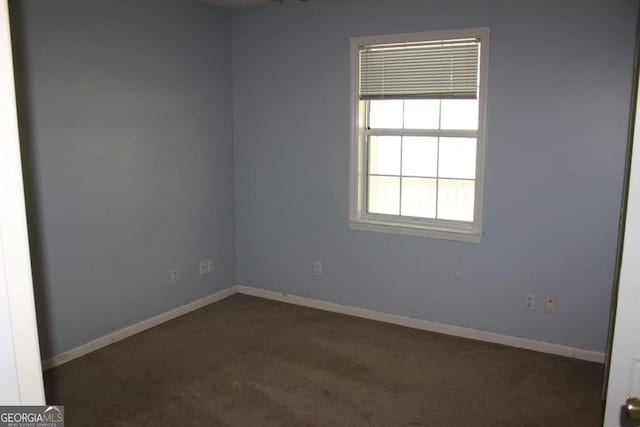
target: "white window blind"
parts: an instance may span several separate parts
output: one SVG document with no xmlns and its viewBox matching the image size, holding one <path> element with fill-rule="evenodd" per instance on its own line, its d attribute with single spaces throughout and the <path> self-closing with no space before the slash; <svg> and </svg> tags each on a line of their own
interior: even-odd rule
<svg viewBox="0 0 640 427">
<path fill-rule="evenodd" d="M 428 99 L 477 99 L 478 95 L 479 58 L 480 42 L 476 39 L 463 39 L 465 40 L 392 44 L 361 46 L 359 52 L 360 68 L 360 79 L 359 96 L 361 100 L 374 99 L 405 99 L 409 98 Z"/>
</svg>

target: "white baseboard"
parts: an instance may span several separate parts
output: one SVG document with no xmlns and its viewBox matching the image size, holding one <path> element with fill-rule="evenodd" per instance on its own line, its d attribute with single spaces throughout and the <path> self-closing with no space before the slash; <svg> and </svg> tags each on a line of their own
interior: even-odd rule
<svg viewBox="0 0 640 427">
<path fill-rule="evenodd" d="M 234 285 L 220 291 L 179 307 L 103 336 L 74 348 L 66 352 L 42 361 L 43 371 L 65 363 L 183 315 L 238 293 L 347 315 L 404 326 L 412 328 L 498 344 L 599 363 L 605 363 L 605 353 L 576 348 L 523 338 L 434 322 L 426 320 L 391 314 L 303 297 L 242 285 Z"/>
<path fill-rule="evenodd" d="M 239 293 L 322 310 L 332 312 L 399 325 L 412 328 L 498 344 L 583 360 L 600 363 L 604 363 L 605 359 L 604 353 L 512 336 L 495 333 L 463 327 L 444 324 L 410 317 L 378 312 L 371 310 L 313 299 L 242 285 L 235 285 L 235 291 Z"/>
<path fill-rule="evenodd" d="M 212 303 L 222 300 L 236 293 L 235 286 L 231 286 L 217 292 L 187 304 L 168 311 L 103 336 L 74 348 L 66 352 L 42 361 L 43 371 L 52 368 L 75 359 L 146 330 L 188 313 L 194 311 Z"/>
</svg>

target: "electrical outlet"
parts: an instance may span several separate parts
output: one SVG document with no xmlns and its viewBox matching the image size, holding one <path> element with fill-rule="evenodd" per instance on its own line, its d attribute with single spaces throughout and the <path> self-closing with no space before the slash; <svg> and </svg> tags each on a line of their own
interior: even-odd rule
<svg viewBox="0 0 640 427">
<path fill-rule="evenodd" d="M 207 273 L 208 272 L 207 267 L 207 260 L 200 260 L 199 267 L 200 276 L 201 275 L 203 275 Z"/>
<path fill-rule="evenodd" d="M 170 274 L 171 282 L 172 283 L 174 284 L 179 282 L 180 278 L 179 274 L 179 270 L 176 268 L 170 270 Z"/>
<path fill-rule="evenodd" d="M 214 269 L 214 261 L 212 257 L 210 257 L 206 259 L 206 268 L 207 272 L 212 272 Z"/>
<path fill-rule="evenodd" d="M 313 264 L 313 276 L 316 277 L 321 277 L 323 272 L 323 263 L 320 261 L 315 261 Z"/>
<path fill-rule="evenodd" d="M 524 302 L 524 306 L 525 310 L 532 311 L 534 310 L 535 306 L 535 296 L 532 294 L 525 294 Z"/>
<path fill-rule="evenodd" d="M 548 313 L 556 313 L 557 307 L 557 298 L 554 296 L 549 296 L 545 297 L 545 312 Z"/>
</svg>

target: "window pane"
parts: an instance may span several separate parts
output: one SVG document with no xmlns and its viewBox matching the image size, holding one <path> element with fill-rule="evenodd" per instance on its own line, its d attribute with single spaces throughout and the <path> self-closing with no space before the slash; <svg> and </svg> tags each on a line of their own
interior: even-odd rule
<svg viewBox="0 0 640 427">
<path fill-rule="evenodd" d="M 412 176 L 437 177 L 437 164 L 438 142 L 436 137 L 403 137 L 402 144 L 402 174 Z"/>
<path fill-rule="evenodd" d="M 404 128 L 409 129 L 439 129 L 439 118 L 440 100 L 405 100 L 404 111 Z"/>
<path fill-rule="evenodd" d="M 476 167 L 476 138 L 440 138 L 439 155 L 439 168 L 438 177 L 452 178 L 475 179 Z"/>
<path fill-rule="evenodd" d="M 403 118 L 403 100 L 370 100 L 369 123 L 369 128 L 402 128 Z"/>
<path fill-rule="evenodd" d="M 436 210 L 436 179 L 412 178 L 402 178 L 402 185 L 401 215 L 418 217 L 435 218 Z"/>
<path fill-rule="evenodd" d="M 441 125 L 441 129 L 451 129 L 474 130 L 478 129 L 478 100 L 442 100 Z"/>
<path fill-rule="evenodd" d="M 371 136 L 369 147 L 369 174 L 400 175 L 401 149 L 401 136 Z"/>
<path fill-rule="evenodd" d="M 437 219 L 444 219 L 473 222 L 474 216 L 475 182 L 463 180 L 439 180 L 438 185 L 438 200 Z"/>
<path fill-rule="evenodd" d="M 368 211 L 371 213 L 377 213 L 399 215 L 400 193 L 400 177 L 391 177 L 369 176 L 368 199 Z"/>
</svg>

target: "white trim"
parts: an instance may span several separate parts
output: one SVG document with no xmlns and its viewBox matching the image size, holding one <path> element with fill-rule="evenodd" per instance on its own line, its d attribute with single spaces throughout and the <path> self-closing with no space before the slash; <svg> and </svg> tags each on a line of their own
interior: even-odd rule
<svg viewBox="0 0 640 427">
<path fill-rule="evenodd" d="M 283 293 L 237 284 L 200 299 L 103 336 L 54 357 L 42 361 L 43 371 L 53 368 L 119 341 L 206 306 L 224 299 L 238 293 L 321 310 L 428 331 L 503 345 L 599 363 L 604 363 L 605 357 L 604 353 L 495 333 L 463 327 L 444 324 L 421 319 L 386 313 Z"/>
<path fill-rule="evenodd" d="M 74 348 L 66 352 L 42 361 L 42 366 L 43 370 L 47 370 L 83 356 L 87 354 L 134 335 L 191 312 L 197 310 L 210 304 L 224 299 L 236 293 L 236 286 L 231 286 L 212 294 L 192 302 L 126 327 L 98 338 Z"/>
<path fill-rule="evenodd" d="M 44 405 L 45 399 L 40 361 L 30 256 L 27 228 L 18 126 L 8 4 L 6 0 L 0 0 L 0 206 L 0 230 L 6 289 L 6 296 L 12 339 L 9 345 L 14 353 L 14 363 L 19 395 L 15 401 L 23 405 Z"/>
<path fill-rule="evenodd" d="M 444 230 L 440 231 L 434 229 L 430 229 L 418 227 L 413 227 L 409 224 L 395 223 L 391 225 L 387 223 L 366 220 L 362 219 L 357 221 L 350 221 L 349 225 L 352 230 L 373 231 L 391 234 L 430 237 L 441 239 L 466 242 L 477 243 L 481 242 L 482 234 L 475 233 L 463 230 L 457 231 Z"/>
<path fill-rule="evenodd" d="M 357 41 L 358 45 L 387 44 L 400 42 L 417 42 L 431 40 L 467 39 L 488 35 L 489 27 L 475 27 L 473 28 L 447 30 L 439 30 L 423 32 L 418 32 L 399 34 L 391 34 L 367 36 L 360 36 L 351 39 Z"/>
<path fill-rule="evenodd" d="M 445 137 L 468 138 L 478 138 L 478 130 L 460 130 L 438 129 L 399 129 L 377 128 L 365 130 L 366 135 L 373 136 L 410 136 L 433 137 Z"/>
<path fill-rule="evenodd" d="M 605 357 L 604 353 L 561 345 L 501 334 L 463 327 L 444 324 L 421 319 L 391 314 L 303 297 L 242 285 L 236 285 L 235 289 L 238 293 L 327 311 L 337 313 L 428 331 L 476 340 L 500 344 L 508 346 L 583 360 L 600 363 L 604 363 Z"/>
<path fill-rule="evenodd" d="M 484 188 L 485 184 L 485 164 L 487 140 L 487 108 L 490 30 L 487 26 L 478 28 L 369 36 L 351 38 L 350 111 L 351 140 L 350 145 L 349 196 L 349 221 L 351 229 L 428 237 L 478 243 L 482 237 Z M 404 227 L 405 218 L 389 218 L 384 221 L 371 221 L 364 207 L 366 203 L 364 188 L 365 177 L 363 139 L 361 110 L 359 106 L 358 85 L 359 74 L 358 65 L 358 54 L 360 46 L 366 45 L 433 40 L 460 39 L 478 38 L 481 44 L 480 59 L 479 102 L 479 114 L 477 136 L 474 218 L 473 223 L 464 223 L 465 227 L 457 226 L 448 226 L 445 222 L 435 221 L 425 221 Z M 412 133 L 424 133 L 424 131 L 411 132 Z"/>
<path fill-rule="evenodd" d="M 621 407 L 629 397 L 640 397 L 640 341 L 638 341 L 637 326 L 640 319 L 640 283 L 638 279 L 640 267 L 637 261 L 640 254 L 640 91 L 638 87 L 640 83 L 640 75 L 637 68 L 634 72 L 634 81 L 632 111 L 629 120 L 630 151 L 627 155 L 628 167 L 628 174 L 626 201 L 622 206 L 626 211 L 620 228 L 623 247 L 619 267 L 619 275 L 615 297 L 612 328 L 610 332 L 610 345 L 608 378 L 604 388 L 606 395 L 602 397 L 606 402 L 602 426 L 613 427 L 621 425 Z M 638 425 L 638 422 L 630 422 L 623 425 Z M 640 32 L 636 32 L 636 38 L 640 42 Z M 636 67 L 640 64 L 637 56 Z M 636 56 L 640 53 L 636 46 Z"/>
</svg>

